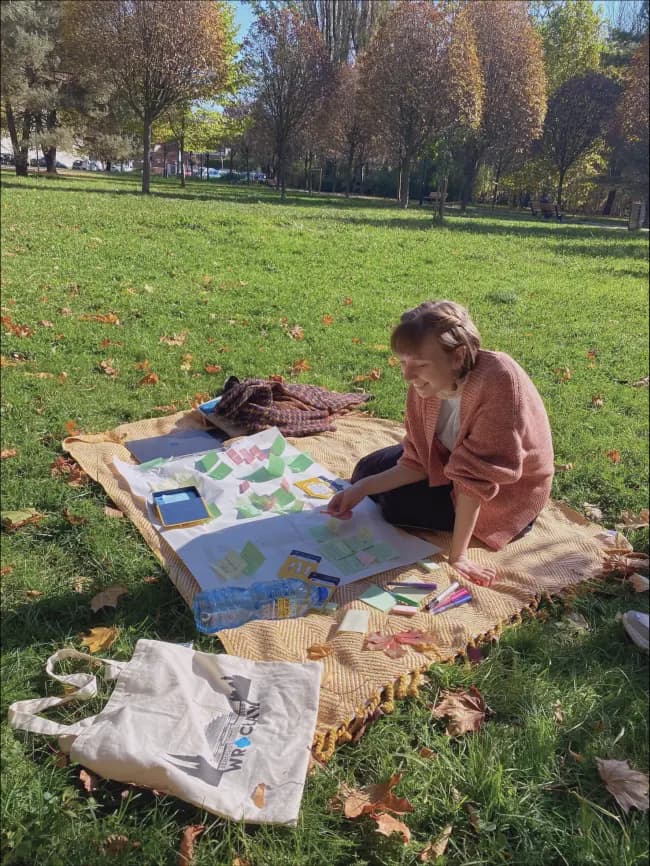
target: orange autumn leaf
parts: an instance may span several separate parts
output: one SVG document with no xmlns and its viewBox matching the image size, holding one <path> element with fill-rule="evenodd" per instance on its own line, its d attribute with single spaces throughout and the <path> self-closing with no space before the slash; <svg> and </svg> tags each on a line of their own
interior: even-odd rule
<svg viewBox="0 0 650 866">
<path fill-rule="evenodd" d="M 592 407 L 599 408 L 603 406 L 603 397 L 599 394 L 594 394 L 591 398 Z"/>
<path fill-rule="evenodd" d="M 53 327 L 53 323 L 51 321 L 47 320 L 40 320 L 39 323 L 42 327 L 50 328 Z"/>
<path fill-rule="evenodd" d="M 0 568 L 0 576 L 6 576 L 10 575 L 13 571 L 13 566 L 9 565 Z"/>
<path fill-rule="evenodd" d="M 449 824 L 442 831 L 439 837 L 435 840 L 428 843 L 419 855 L 419 860 L 424 863 L 434 861 L 444 854 L 453 830 L 453 825 Z"/>
<path fill-rule="evenodd" d="M 361 338 L 357 337 L 353 337 L 352 339 L 352 343 L 355 344 L 360 344 L 363 342 Z"/>
<path fill-rule="evenodd" d="M 31 508 L 26 508 L 18 510 L 1 512 L 1 518 L 2 528 L 7 532 L 12 532 L 25 526 L 38 523 L 43 519 L 44 515 Z"/>
<path fill-rule="evenodd" d="M 65 425 L 66 433 L 67 431 L 68 436 L 77 436 L 80 432 L 76 421 L 72 420 L 68 420 Z"/>
<path fill-rule="evenodd" d="M 322 317 L 322 324 L 327 327 L 331 326 L 333 324 L 334 320 L 332 316 L 328 314 Z"/>
<path fill-rule="evenodd" d="M 628 760 L 609 760 L 596 758 L 598 772 L 608 790 L 614 797 L 621 808 L 627 813 L 632 806 L 643 812 L 649 810 L 649 783 L 648 774 L 640 772 L 631 767 Z"/>
<path fill-rule="evenodd" d="M 81 642 L 82 646 L 87 646 L 90 652 L 94 654 L 106 650 L 114 643 L 120 631 L 115 627 L 97 627 L 90 630 L 88 634 L 83 637 Z"/>
<path fill-rule="evenodd" d="M 79 321 L 96 322 L 104 324 L 120 325 L 120 319 L 113 313 L 109 313 L 107 314 L 86 314 L 79 317 Z"/>
<path fill-rule="evenodd" d="M 70 457 L 60 456 L 56 457 L 51 466 L 51 477 L 64 477 L 69 485 L 73 487 L 79 487 L 87 482 L 88 477 L 84 470 Z"/>
<path fill-rule="evenodd" d="M 554 369 L 555 375 L 562 381 L 568 381 L 572 378 L 572 374 L 570 368 L 566 367 L 559 367 Z"/>
<path fill-rule="evenodd" d="M 311 660 L 319 660 L 331 655 L 333 651 L 333 647 L 327 644 L 315 644 L 307 648 L 307 657 Z"/>
<path fill-rule="evenodd" d="M 153 407 L 153 411 L 168 413 L 177 412 L 177 404 L 168 404 L 166 405 L 158 405 Z"/>
<path fill-rule="evenodd" d="M 67 507 L 64 507 L 62 514 L 65 520 L 71 525 L 83 525 L 88 522 L 87 518 L 77 515 L 72 514 Z"/>
<path fill-rule="evenodd" d="M 413 807 L 407 799 L 397 797 L 392 790 L 402 779 L 402 774 L 396 773 L 391 776 L 389 780 L 383 783 L 374 784 L 358 789 L 342 784 L 335 799 L 337 805 L 342 803 L 344 813 L 347 818 L 355 818 L 365 814 L 373 814 L 385 811 L 401 814 L 414 811 Z"/>
<path fill-rule="evenodd" d="M 305 359 L 299 359 L 294 361 L 291 369 L 291 375 L 296 375 L 300 373 L 308 371 L 311 368 L 309 362 Z"/>
<path fill-rule="evenodd" d="M 2 449 L 0 452 L 0 459 L 6 459 L 17 456 L 18 452 L 17 448 L 12 448 L 8 449 Z"/>
<path fill-rule="evenodd" d="M 100 362 L 98 366 L 103 373 L 109 377 L 114 378 L 119 374 L 119 370 L 113 366 L 113 359 L 109 358 Z"/>
<path fill-rule="evenodd" d="M 205 363 L 204 368 L 205 372 L 209 374 L 218 374 L 222 369 L 221 365 L 213 364 L 209 364 Z"/>
<path fill-rule="evenodd" d="M 411 835 L 410 830 L 406 824 L 393 816 L 385 813 L 381 813 L 372 817 L 376 824 L 376 831 L 388 837 L 394 833 L 399 833 L 402 837 L 404 844 L 409 844 L 411 840 Z"/>
<path fill-rule="evenodd" d="M 31 598 L 39 598 L 43 596 L 45 594 L 41 591 L 37 590 L 25 590 L 24 594 L 25 594 L 26 597 Z"/>
<path fill-rule="evenodd" d="M 418 753 L 421 757 L 427 759 L 431 759 L 436 757 L 436 752 L 427 747 L 422 747 Z"/>
<path fill-rule="evenodd" d="M 128 837 L 123 835 L 109 835 L 102 843 L 102 848 L 105 853 L 111 854 L 118 854 L 124 851 L 129 845 L 133 848 L 140 848 L 142 844 L 138 841 L 130 841 Z"/>
<path fill-rule="evenodd" d="M 388 360 L 388 364 L 390 367 L 394 367 L 399 365 L 400 363 L 399 359 L 394 356 L 391 356 Z"/>
<path fill-rule="evenodd" d="M 353 304 L 353 299 L 350 297 L 346 296 L 345 298 L 344 296 L 342 303 L 344 306 L 348 306 Z"/>
<path fill-rule="evenodd" d="M 251 793 L 251 798 L 254 804 L 258 809 L 262 809 L 265 804 L 265 797 L 266 783 L 259 783 L 255 788 L 252 794 Z"/>
<path fill-rule="evenodd" d="M 150 363 L 146 358 L 145 360 L 138 362 L 136 362 L 135 367 L 136 370 L 147 371 L 150 369 Z"/>
<path fill-rule="evenodd" d="M 94 614 L 104 607 L 116 607 L 119 599 L 123 595 L 128 593 L 128 589 L 121 585 L 115 585 L 97 594 L 90 600 L 89 605 Z"/>
<path fill-rule="evenodd" d="M 15 323 L 10 316 L 1 316 L 0 321 L 7 331 L 13 335 L 19 337 L 30 337 L 34 334 L 33 329 L 25 325 Z"/>
<path fill-rule="evenodd" d="M 486 715 L 491 712 L 478 689 L 472 685 L 469 691 L 460 688 L 454 691 L 443 691 L 441 700 L 432 711 L 432 716 L 436 718 L 442 718 L 446 716 L 449 720 L 447 725 L 446 732 L 449 736 L 455 737 L 467 732 L 479 731 L 485 721 Z"/>
<path fill-rule="evenodd" d="M 380 368 L 373 368 L 368 375 L 368 379 L 374 381 L 381 380 L 382 372 Z"/>
<path fill-rule="evenodd" d="M 121 347 L 125 344 L 121 341 L 114 341 L 108 338 L 104 338 L 100 343 L 98 348 L 103 349 L 110 347 L 108 346 L 114 346 Z"/>
<path fill-rule="evenodd" d="M 165 344 L 169 346 L 180 346 L 184 344 L 186 340 L 187 336 L 187 332 L 183 332 L 180 334 L 174 334 L 170 337 L 162 335 L 159 339 L 159 343 Z"/>
<path fill-rule="evenodd" d="M 181 370 L 186 371 L 190 371 L 192 366 L 191 362 L 193 357 L 191 353 L 187 353 L 182 356 L 180 367 Z"/>
<path fill-rule="evenodd" d="M 194 849 L 196 840 L 206 829 L 205 825 L 191 825 L 184 828 L 178 855 L 177 866 L 191 866 L 194 862 Z"/>
<path fill-rule="evenodd" d="M 617 464 L 621 463 L 621 453 L 617 450 L 610 450 L 606 452 L 606 456 L 609 458 L 612 463 Z"/>
<path fill-rule="evenodd" d="M 138 383 L 140 385 L 156 385 L 159 381 L 159 377 L 157 373 L 151 372 L 144 376 Z"/>
</svg>

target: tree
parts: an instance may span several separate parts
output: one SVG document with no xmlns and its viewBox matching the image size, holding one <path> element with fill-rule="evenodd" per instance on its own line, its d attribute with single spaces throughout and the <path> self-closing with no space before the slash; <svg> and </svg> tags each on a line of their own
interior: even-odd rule
<svg viewBox="0 0 650 866">
<path fill-rule="evenodd" d="M 648 165 L 650 157 L 649 138 L 649 43 L 647 35 L 634 55 L 624 81 L 623 90 L 617 116 L 624 143 L 622 155 L 623 173 L 632 189 L 641 193 L 646 200 L 646 215 L 648 211 L 648 200 L 649 190 Z"/>
<path fill-rule="evenodd" d="M 431 141 L 473 108 L 471 94 L 478 84 L 471 81 L 471 71 L 461 63 L 455 63 L 452 48 L 461 48 L 460 43 L 453 40 L 453 18 L 428 2 L 406 2 L 400 0 L 382 19 L 361 62 L 363 98 L 369 110 L 377 136 L 384 144 L 388 153 L 398 160 L 400 172 L 398 198 L 403 209 L 409 206 L 409 179 L 413 163 Z"/>
<path fill-rule="evenodd" d="M 206 0 L 71 0 L 79 49 L 91 56 L 137 115 L 142 125 L 143 155 L 142 193 L 150 193 L 150 160 L 152 123 L 166 110 L 184 101 L 217 96 L 228 80 L 228 56 L 223 4 Z"/>
<path fill-rule="evenodd" d="M 343 160 L 345 167 L 345 192 L 347 198 L 350 194 L 355 164 L 365 162 L 364 157 L 367 152 L 371 137 L 367 107 L 361 91 L 359 67 L 344 63 L 337 72 L 335 88 L 329 113 L 330 119 L 326 134 L 331 147 L 335 155 Z"/>
<path fill-rule="evenodd" d="M 493 158 L 501 153 L 526 148 L 541 132 L 546 106 L 546 78 L 541 41 L 527 13 L 526 5 L 505 0 L 474 0 L 465 7 L 474 32 L 481 72 L 484 93 L 482 119 L 478 128 L 466 137 L 460 156 L 463 161 L 463 187 L 461 193 L 461 204 L 464 209 L 471 199 L 474 182 L 480 161 L 489 154 Z"/>
<path fill-rule="evenodd" d="M 594 143 L 605 136 L 620 90 L 619 85 L 610 78 L 600 73 L 591 72 L 569 79 L 559 88 L 550 101 L 544 127 L 542 142 L 543 149 L 550 162 L 554 165 L 558 175 L 557 196 L 558 207 L 562 208 L 562 192 L 566 173 L 577 160 L 591 148 Z"/>
<path fill-rule="evenodd" d="M 287 7 L 279 9 L 273 8 L 259 16 L 247 44 L 247 67 L 251 75 L 250 101 L 254 104 L 255 122 L 265 129 L 273 145 L 277 167 L 277 182 L 283 201 L 286 196 L 286 172 L 311 116 L 319 111 L 326 94 L 330 78 L 328 57 L 322 39 L 314 25 L 301 19 L 297 12 Z"/>
<path fill-rule="evenodd" d="M 571 2 L 554 5 L 548 15 L 539 27 L 543 40 L 549 96 L 568 79 L 585 72 L 598 69 L 604 44 L 603 36 L 604 26 L 600 11 L 594 8 L 590 0 L 571 0 Z"/>
<path fill-rule="evenodd" d="M 330 61 L 337 66 L 351 62 L 367 45 L 380 19 L 386 13 L 388 6 L 387 0 L 297 0 L 297 7 L 302 17 L 315 25 L 322 35 Z"/>
</svg>

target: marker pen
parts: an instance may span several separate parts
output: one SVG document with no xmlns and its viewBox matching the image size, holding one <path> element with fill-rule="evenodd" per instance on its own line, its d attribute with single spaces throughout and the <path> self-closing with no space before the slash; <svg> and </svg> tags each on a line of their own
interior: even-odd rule
<svg viewBox="0 0 650 866">
<path fill-rule="evenodd" d="M 441 613 L 469 602 L 472 600 L 472 596 L 465 596 L 454 601 L 443 605 L 432 610 L 431 613 L 435 615 Z"/>
</svg>

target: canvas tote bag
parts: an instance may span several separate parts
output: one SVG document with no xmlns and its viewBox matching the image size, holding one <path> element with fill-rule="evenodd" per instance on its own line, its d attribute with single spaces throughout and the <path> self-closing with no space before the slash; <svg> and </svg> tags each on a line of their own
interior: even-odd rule
<svg viewBox="0 0 650 866">
<path fill-rule="evenodd" d="M 70 754 L 71 759 L 105 778 L 161 790 L 215 814 L 246 822 L 296 825 L 317 717 L 321 670 L 319 662 L 257 662 L 226 655 L 206 653 L 166 642 L 140 639 L 129 663 L 96 658 L 67 647 L 48 658 L 46 670 L 55 680 L 78 689 L 70 695 L 14 702 L 7 713 L 12 727 L 35 733 L 59 736 L 61 748 Z M 57 675 L 53 666 L 66 659 L 82 659 L 94 665 L 105 665 L 105 675 L 117 682 L 104 708 L 97 715 L 66 726 L 37 715 L 48 708 L 93 697 L 98 691 L 95 675 L 84 673 Z"/>
</svg>

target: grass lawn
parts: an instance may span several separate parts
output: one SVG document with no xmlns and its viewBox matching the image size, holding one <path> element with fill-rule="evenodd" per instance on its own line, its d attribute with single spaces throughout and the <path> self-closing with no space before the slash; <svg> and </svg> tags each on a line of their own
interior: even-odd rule
<svg viewBox="0 0 650 866">
<path fill-rule="evenodd" d="M 451 298 L 469 306 L 487 347 L 509 352 L 528 370 L 546 402 L 554 434 L 557 463 L 574 466 L 556 476 L 554 494 L 580 510 L 586 501 L 601 508 L 605 525 L 647 506 L 648 389 L 632 385 L 647 375 L 648 236 L 605 227 L 551 223 L 511 214 L 455 213 L 439 228 L 420 207 L 402 213 L 390 202 L 290 195 L 285 206 L 267 189 L 158 181 L 147 200 L 136 194 L 136 178 L 77 176 L 21 178 L 2 172 L 2 316 L 29 330 L 3 326 L 2 449 L 17 449 L 18 455 L 2 460 L 3 510 L 33 507 L 46 516 L 39 523 L 2 536 L 3 715 L 12 700 L 61 692 L 44 678 L 44 659 L 62 645 L 80 646 L 80 634 L 97 625 L 117 625 L 121 634 L 109 653 L 126 660 L 140 637 L 185 641 L 197 638 L 190 613 L 131 523 L 105 516 L 106 495 L 96 484 L 75 488 L 49 473 L 69 421 L 88 433 L 181 408 L 218 389 L 227 376 L 287 375 L 298 359 L 310 364 L 296 379 L 348 391 L 359 375 L 380 372 L 361 385 L 374 393 L 373 413 L 399 420 L 405 393 L 398 367 L 389 365 L 389 331 L 402 311 L 426 298 Z M 96 866 L 103 864 L 175 864 L 182 829 L 191 823 L 208 825 L 196 848 L 195 866 L 232 866 L 237 856 L 255 866 L 356 866 L 419 863 L 419 851 L 449 823 L 454 828 L 441 865 L 522 864 L 529 866 L 631 866 L 648 862 L 647 816 L 621 811 L 597 775 L 595 757 L 626 759 L 637 769 L 648 772 L 647 658 L 626 641 L 614 615 L 630 608 L 648 609 L 647 595 L 636 595 L 615 580 L 573 603 L 589 622 L 588 631 L 568 628 L 561 604 L 544 605 L 540 617 L 508 630 L 480 665 L 433 665 L 421 693 L 372 726 L 358 745 L 342 747 L 327 767 L 308 779 L 298 828 L 245 827 L 217 819 L 176 800 L 103 780 L 92 794 L 82 789 L 78 766 L 58 766 L 56 743 L 2 729 L 2 860 L 5 865 Z M 377 834 L 368 818 L 350 821 L 327 806 L 342 781 L 359 786 L 385 780 L 395 771 L 404 774 L 397 791 L 411 800 L 411 845 Z M 495 713 L 480 733 L 451 741 L 427 708 L 442 688 L 476 684 Z M 87 601 L 98 591 L 117 582 L 130 588 L 118 607 L 92 614 Z M 140 843 L 115 854 L 101 844 L 112 834 Z M 74 720 L 99 710 L 101 701 L 60 715 Z M 629 535 L 637 549 L 647 549 L 647 531 Z M 150 370 L 159 376 L 156 385 L 138 385 Z M 287 331 L 298 323 L 305 339 L 292 340 Z M 120 324 L 80 318 L 112 314 Z M 72 526 L 63 510 L 86 519 Z M 159 341 L 183 334 L 182 346 Z M 98 366 L 104 361 L 119 374 L 109 376 Z M 436 754 L 427 760 L 418 754 L 424 745 Z M 205 364 L 222 367 L 218 374 L 205 373 Z M 564 720 L 554 718 L 559 700 Z"/>
</svg>

